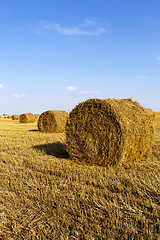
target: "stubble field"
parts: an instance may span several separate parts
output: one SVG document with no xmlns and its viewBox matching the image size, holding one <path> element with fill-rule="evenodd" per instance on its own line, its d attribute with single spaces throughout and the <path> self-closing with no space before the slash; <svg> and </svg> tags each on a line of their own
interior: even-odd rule
<svg viewBox="0 0 160 240">
<path fill-rule="evenodd" d="M 121 166 L 107 168 L 95 166 L 87 166 L 78 164 L 71 161 L 65 148 L 65 133 L 42 133 L 37 130 L 37 123 L 21 124 L 16 120 L 4 119 L 0 119 L 0 239 L 19 240 L 17 239 L 31 240 L 50 239 L 71 240 L 75 239 L 96 240 L 120 240 L 125 239 L 156 240 L 160 240 L 160 133 L 160 114 L 157 113 L 153 123 L 154 127 L 154 141 L 152 155 L 147 159 L 141 159 L 137 165 L 126 163 Z"/>
</svg>

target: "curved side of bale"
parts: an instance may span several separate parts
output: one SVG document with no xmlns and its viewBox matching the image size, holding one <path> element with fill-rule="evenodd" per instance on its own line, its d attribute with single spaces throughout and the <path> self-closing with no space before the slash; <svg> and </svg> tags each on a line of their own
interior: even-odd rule
<svg viewBox="0 0 160 240">
<path fill-rule="evenodd" d="M 25 114 L 21 114 L 19 118 L 19 122 L 22 123 L 34 123 L 35 122 L 35 118 L 33 114 L 31 113 L 23 113 Z"/>
<path fill-rule="evenodd" d="M 129 99 L 90 99 L 77 105 L 71 112 L 67 121 L 66 128 L 66 142 L 68 151 L 70 156 L 73 160 L 91 165 L 99 165 L 104 166 L 111 165 L 115 165 L 123 161 L 134 162 L 141 158 L 150 154 L 152 146 L 153 131 L 151 118 L 148 115 L 144 109 L 140 104 Z"/>
<path fill-rule="evenodd" d="M 63 132 L 65 131 L 66 120 L 67 121 L 69 115 L 66 111 L 54 110 L 44 111 L 39 117 L 38 122 L 38 127 L 39 131 L 49 133 L 56 132 L 54 133 Z"/>
<path fill-rule="evenodd" d="M 19 115 L 13 115 L 11 116 L 12 120 L 19 120 Z"/>
</svg>

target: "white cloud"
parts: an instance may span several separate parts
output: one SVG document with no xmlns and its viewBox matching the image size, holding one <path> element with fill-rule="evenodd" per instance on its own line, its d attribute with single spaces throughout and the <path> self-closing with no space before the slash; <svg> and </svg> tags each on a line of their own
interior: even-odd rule
<svg viewBox="0 0 160 240">
<path fill-rule="evenodd" d="M 140 75 L 139 76 L 135 76 L 136 79 L 148 79 L 149 77 L 148 76 Z"/>
<path fill-rule="evenodd" d="M 107 31 L 106 30 L 104 27 L 99 26 L 99 25 L 96 20 L 90 19 L 86 19 L 83 24 L 75 26 L 68 26 L 62 25 L 58 23 L 50 23 L 44 24 L 45 23 L 41 21 L 40 24 L 43 24 L 42 28 L 42 30 L 54 30 L 58 32 L 59 34 L 64 35 L 73 36 L 71 35 L 82 36 L 98 36 L 103 33 Z"/>
<path fill-rule="evenodd" d="M 23 94 L 14 94 L 13 96 L 16 98 L 24 98 L 28 96 L 24 94 Z"/>
<path fill-rule="evenodd" d="M 67 89 L 67 90 L 74 91 L 78 88 L 72 86 L 68 86 Z"/>
<path fill-rule="evenodd" d="M 64 35 L 72 35 L 87 36 L 87 35 L 90 36 L 88 35 L 92 36 L 90 35 L 94 36 L 98 36 L 102 33 L 105 32 L 105 29 L 101 27 L 98 28 L 93 30 L 89 29 L 87 30 L 81 29 L 81 28 L 77 26 L 77 27 L 68 28 L 64 26 L 62 26 L 58 24 L 56 25 L 55 26 L 55 30 L 61 34 Z"/>
<path fill-rule="evenodd" d="M 160 57 L 159 55 L 156 59 L 159 61 L 160 61 Z"/>
<path fill-rule="evenodd" d="M 2 83 L 1 85 L 0 83 L 0 89 L 3 89 L 4 88 Z"/>
</svg>

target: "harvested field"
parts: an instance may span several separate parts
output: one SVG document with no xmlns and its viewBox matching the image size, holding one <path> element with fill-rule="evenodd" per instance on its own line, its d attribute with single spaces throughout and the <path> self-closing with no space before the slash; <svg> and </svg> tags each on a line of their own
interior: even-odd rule
<svg viewBox="0 0 160 240">
<path fill-rule="evenodd" d="M 49 133 L 53 133 L 53 132 L 57 133 L 59 132 L 63 132 L 65 131 L 65 127 L 67 119 L 69 115 L 66 111 L 50 110 L 48 111 L 46 111 L 41 114 L 38 120 L 38 127 L 39 131 Z"/>
<path fill-rule="evenodd" d="M 71 112 L 66 125 L 66 138 L 67 146 L 71 159 L 85 164 L 106 166 L 111 165 L 116 165 L 124 161 L 129 161 L 130 164 L 146 157 L 150 154 L 152 146 L 153 132 L 152 121 L 150 116 L 142 106 L 136 102 L 135 102 L 130 99 L 104 99 L 106 100 L 98 99 L 90 99 L 77 105 Z"/>
<path fill-rule="evenodd" d="M 159 240 L 160 222 L 160 121 L 153 121 L 154 130 L 154 134 L 152 154 L 143 161 L 138 161 L 136 165 L 129 165 L 129 161 L 113 168 L 109 166 L 108 168 L 103 167 L 78 164 L 69 159 L 66 151 L 65 138 L 65 133 L 55 133 L 47 134 L 38 131 L 36 122 L 29 124 L 21 124 L 17 121 L 13 121 L 9 119 L 0 119 L 0 134 L 1 138 L 0 145 L 0 239 L 5 240 L 27 240 L 36 239 L 71 240 L 75 239 L 94 240 L 128 240 L 132 239 L 137 240 Z"/>
</svg>

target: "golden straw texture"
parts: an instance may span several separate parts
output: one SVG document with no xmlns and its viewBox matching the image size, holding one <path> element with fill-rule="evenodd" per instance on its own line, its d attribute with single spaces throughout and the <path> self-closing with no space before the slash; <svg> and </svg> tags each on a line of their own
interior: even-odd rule
<svg viewBox="0 0 160 240">
<path fill-rule="evenodd" d="M 66 111 L 56 110 L 48 110 L 50 111 L 46 111 L 41 114 L 38 120 L 38 127 L 39 131 L 49 133 L 56 132 L 54 133 L 63 132 L 65 131 L 65 126 L 67 119 L 69 115 Z"/>
<path fill-rule="evenodd" d="M 139 160 L 140 158 L 147 157 L 150 153 L 152 146 L 153 131 L 151 119 L 142 106 L 137 102 L 135 102 L 130 99 L 90 99 L 77 105 L 71 112 L 67 121 L 66 128 L 66 140 L 67 148 L 71 158 L 72 159 L 79 162 L 92 165 L 99 165 L 104 166 L 111 165 L 115 165 L 125 160 L 130 162 Z"/>
<path fill-rule="evenodd" d="M 19 118 L 19 122 L 22 123 L 34 123 L 35 122 L 35 118 L 33 114 L 31 113 L 23 113 L 25 114 L 21 114 Z"/>
<path fill-rule="evenodd" d="M 11 116 L 12 120 L 19 120 L 19 115 L 13 115 Z"/>
<path fill-rule="evenodd" d="M 155 115 L 155 114 L 152 109 L 146 108 L 145 109 L 145 110 L 152 119 L 154 119 Z"/>
</svg>

